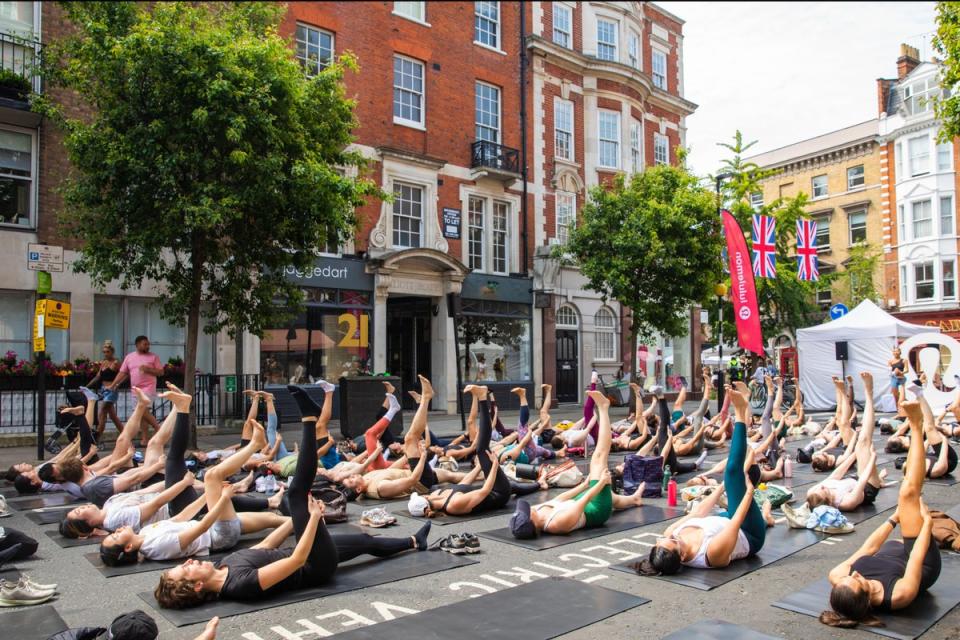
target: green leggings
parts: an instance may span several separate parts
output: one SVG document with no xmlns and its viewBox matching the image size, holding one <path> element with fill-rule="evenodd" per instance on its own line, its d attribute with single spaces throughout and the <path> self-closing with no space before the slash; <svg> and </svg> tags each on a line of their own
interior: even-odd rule
<svg viewBox="0 0 960 640">
<path fill-rule="evenodd" d="M 589 501 L 584 510 L 584 514 L 586 522 L 585 528 L 593 528 L 603 526 L 613 513 L 613 495 L 611 487 L 608 483 L 601 491 Z M 577 495 L 573 500 L 577 500 L 582 496 L 599 482 L 598 480 L 590 480 L 588 490 Z"/>
</svg>

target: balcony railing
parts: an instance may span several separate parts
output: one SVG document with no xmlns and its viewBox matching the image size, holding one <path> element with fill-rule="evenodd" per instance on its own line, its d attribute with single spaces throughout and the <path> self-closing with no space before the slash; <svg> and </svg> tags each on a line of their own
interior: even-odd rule
<svg viewBox="0 0 960 640">
<path fill-rule="evenodd" d="M 484 168 L 506 173 L 520 174 L 520 162 L 519 151 L 490 141 L 479 140 L 472 143 L 471 148 L 471 169 Z"/>
<path fill-rule="evenodd" d="M 39 42 L 7 33 L 0 32 L 0 70 L 12 72 L 28 80 L 33 91 L 40 92 L 42 87 L 40 71 L 40 58 L 42 46 Z"/>
</svg>

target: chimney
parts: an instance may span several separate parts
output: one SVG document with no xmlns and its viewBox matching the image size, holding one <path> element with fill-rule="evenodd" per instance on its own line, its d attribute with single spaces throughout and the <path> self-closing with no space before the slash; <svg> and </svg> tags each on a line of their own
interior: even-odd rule
<svg viewBox="0 0 960 640">
<path fill-rule="evenodd" d="M 897 60 L 897 72 L 898 80 L 901 80 L 920 64 L 919 56 L 919 52 L 917 48 L 905 44 L 901 44 L 900 49 L 900 56 Z"/>
<path fill-rule="evenodd" d="M 889 79 L 877 78 L 878 115 L 882 115 L 887 111 L 887 107 L 891 86 L 894 81 Z"/>
</svg>

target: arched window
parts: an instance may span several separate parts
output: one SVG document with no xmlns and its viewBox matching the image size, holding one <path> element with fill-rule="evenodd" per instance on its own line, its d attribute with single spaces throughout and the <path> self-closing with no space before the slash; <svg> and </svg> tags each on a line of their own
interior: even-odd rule
<svg viewBox="0 0 960 640">
<path fill-rule="evenodd" d="M 556 320 L 556 325 L 567 328 L 577 327 L 579 323 L 577 313 L 575 309 L 568 305 L 564 305 L 557 311 Z"/>
<path fill-rule="evenodd" d="M 595 356 L 597 360 L 617 360 L 616 342 L 616 320 L 612 311 L 606 307 L 601 307 L 596 313 L 594 318 L 595 330 Z"/>
</svg>

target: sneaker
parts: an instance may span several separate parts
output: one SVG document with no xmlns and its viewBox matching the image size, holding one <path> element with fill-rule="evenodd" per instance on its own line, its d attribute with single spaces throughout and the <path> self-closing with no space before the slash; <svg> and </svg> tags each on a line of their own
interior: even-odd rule
<svg viewBox="0 0 960 640">
<path fill-rule="evenodd" d="M 0 518 L 8 517 L 14 514 L 8 506 L 5 498 L 0 494 Z"/>
<path fill-rule="evenodd" d="M 790 528 L 801 529 L 805 529 L 807 517 L 810 515 L 810 508 L 805 504 L 795 508 L 788 504 L 783 504 L 780 508 L 786 518 Z"/>
<path fill-rule="evenodd" d="M 375 528 L 382 528 L 395 523 L 395 520 L 392 521 L 383 508 L 375 508 L 369 510 L 363 511 L 360 523 L 363 526 L 367 526 Z"/>
<path fill-rule="evenodd" d="M 469 533 L 465 533 L 460 536 L 464 542 L 466 551 L 469 554 L 473 554 L 480 553 L 480 543 L 479 539 L 475 534 Z"/>
<path fill-rule="evenodd" d="M 458 534 L 452 534 L 435 543 L 430 547 L 435 550 L 437 549 L 457 555 L 461 555 L 467 553 L 466 544 L 462 536 Z"/>
<path fill-rule="evenodd" d="M 21 579 L 36 589 L 43 591 L 48 591 L 46 590 L 55 591 L 58 587 L 58 583 L 45 584 L 39 583 L 33 580 L 30 576 L 26 574 L 22 574 Z"/>
<path fill-rule="evenodd" d="M 53 597 L 55 592 L 52 590 L 39 590 L 28 583 L 25 579 L 21 578 L 18 583 L 14 583 L 4 582 L 0 587 L 0 606 L 11 607 L 40 604 L 49 600 Z"/>
</svg>

